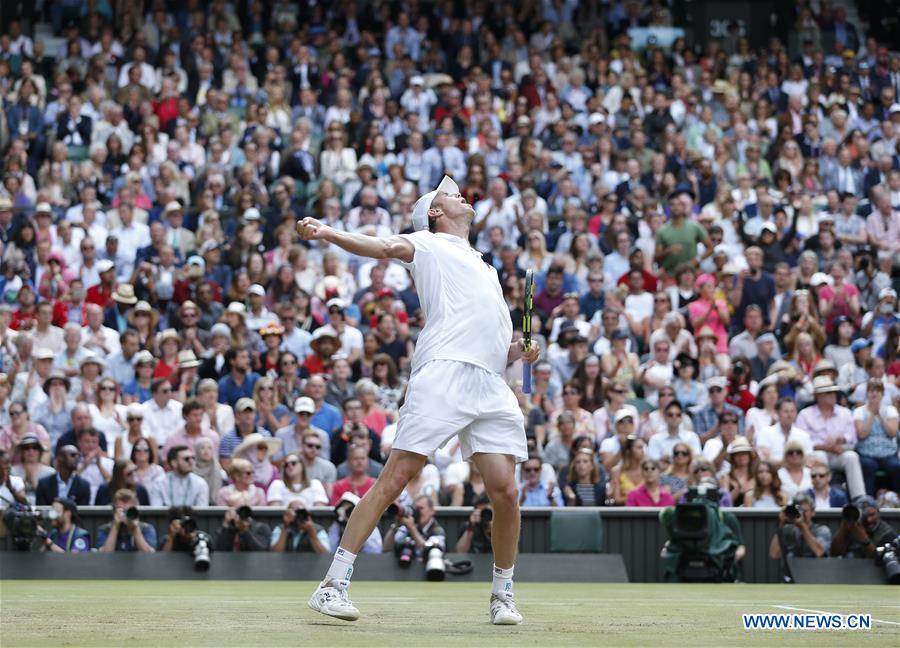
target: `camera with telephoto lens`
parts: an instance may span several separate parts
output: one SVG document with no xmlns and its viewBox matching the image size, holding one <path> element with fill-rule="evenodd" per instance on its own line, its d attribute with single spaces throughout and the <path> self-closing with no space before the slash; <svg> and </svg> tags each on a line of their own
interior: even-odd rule
<svg viewBox="0 0 900 648">
<path fill-rule="evenodd" d="M 860 520 L 862 516 L 862 509 L 855 504 L 846 504 L 842 509 L 841 516 L 843 521 L 853 525 Z"/>
<path fill-rule="evenodd" d="M 196 533 L 191 549 L 193 557 L 193 563 L 195 571 L 204 572 L 209 570 L 211 562 L 210 556 L 212 549 L 212 542 L 209 536 L 205 533 L 201 531 Z M 196 529 L 196 522 L 193 527 Z"/>
<path fill-rule="evenodd" d="M 480 515 L 480 522 L 483 526 L 487 526 L 491 522 L 493 518 L 493 512 L 491 508 L 487 507 L 482 509 Z"/>
<path fill-rule="evenodd" d="M 801 519 L 801 512 L 799 508 L 796 504 L 791 503 L 785 506 L 783 510 L 785 517 L 790 521 L 795 521 Z"/>
<path fill-rule="evenodd" d="M 184 533 L 188 534 L 192 534 L 197 530 L 197 526 L 196 522 L 193 517 L 186 515 L 179 518 L 180 526 Z"/>
<path fill-rule="evenodd" d="M 3 521 L 10 533 L 13 548 L 18 551 L 30 551 L 35 539 L 43 539 L 48 536 L 40 524 L 44 519 L 41 512 L 33 508 L 17 504 L 8 508 L 3 517 Z"/>
<path fill-rule="evenodd" d="M 415 542 L 412 538 L 407 537 L 397 546 L 396 550 L 398 563 L 400 567 L 405 569 L 409 567 L 415 558 L 415 551 L 416 547 Z"/>
<path fill-rule="evenodd" d="M 897 560 L 900 555 L 900 534 L 888 542 L 881 546 L 876 548 L 876 564 L 880 564 L 883 568 L 887 582 L 893 585 L 900 585 L 900 561 Z"/>
<path fill-rule="evenodd" d="M 236 511 L 237 516 L 242 520 L 249 520 L 252 515 L 252 511 L 251 507 L 246 505 L 241 505 L 243 506 L 238 507 Z"/>
<path fill-rule="evenodd" d="M 438 537 L 431 537 L 426 540 L 424 549 L 426 580 L 431 581 L 443 581 L 445 578 L 446 570 L 444 558 L 444 544 L 442 538 Z"/>
<path fill-rule="evenodd" d="M 419 513 L 417 509 L 410 505 L 401 506 L 395 503 L 393 503 L 388 506 L 387 511 L 388 515 L 392 516 L 398 519 L 406 517 L 412 517 L 415 523 L 418 524 L 419 520 Z"/>
<path fill-rule="evenodd" d="M 137 521 L 140 517 L 138 508 L 133 506 L 125 510 L 125 514 L 126 518 L 130 521 Z"/>
</svg>

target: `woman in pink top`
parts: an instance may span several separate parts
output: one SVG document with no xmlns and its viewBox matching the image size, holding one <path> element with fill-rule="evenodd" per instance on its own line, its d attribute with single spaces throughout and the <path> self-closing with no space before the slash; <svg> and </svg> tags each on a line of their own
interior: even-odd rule
<svg viewBox="0 0 900 648">
<path fill-rule="evenodd" d="M 849 271 L 841 262 L 833 264 L 831 271 L 832 285 L 825 284 L 818 289 L 818 300 L 819 312 L 824 319 L 826 332 L 830 334 L 833 328 L 834 322 L 838 317 L 845 317 L 856 326 L 860 315 L 860 291 L 854 284 L 844 282 Z"/>
<path fill-rule="evenodd" d="M 699 294 L 699 298 L 688 305 L 688 314 L 693 330 L 698 332 L 705 328 L 709 328 L 716 337 L 717 366 L 729 367 L 727 328 L 730 322 L 730 316 L 726 302 L 715 298 L 716 282 L 715 276 L 710 273 L 704 273 L 697 278 L 695 284 Z"/>
<path fill-rule="evenodd" d="M 254 467 L 248 460 L 241 458 L 236 458 L 231 461 L 228 472 L 232 483 L 220 489 L 215 499 L 215 505 L 236 508 L 245 505 L 252 507 L 266 506 L 266 491 L 254 484 Z"/>
<path fill-rule="evenodd" d="M 659 482 L 660 472 L 660 463 L 653 459 L 646 459 L 642 462 L 641 469 L 643 482 L 629 493 L 626 500 L 626 506 L 637 507 L 658 507 L 673 506 L 675 502 L 667 487 L 661 486 Z"/>
</svg>

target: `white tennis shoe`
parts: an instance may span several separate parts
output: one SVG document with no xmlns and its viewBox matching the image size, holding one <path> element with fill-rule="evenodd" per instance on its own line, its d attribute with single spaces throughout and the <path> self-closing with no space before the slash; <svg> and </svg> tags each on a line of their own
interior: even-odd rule
<svg viewBox="0 0 900 648">
<path fill-rule="evenodd" d="M 508 594 L 492 594 L 490 602 L 490 613 L 492 625 L 517 625 L 523 623 L 523 616 L 518 612 L 512 593 Z"/>
<path fill-rule="evenodd" d="M 309 599 L 308 606 L 313 610 L 329 616 L 348 621 L 356 621 L 360 616 L 360 612 L 349 599 L 348 594 L 349 582 L 330 579 L 322 581 Z"/>
</svg>

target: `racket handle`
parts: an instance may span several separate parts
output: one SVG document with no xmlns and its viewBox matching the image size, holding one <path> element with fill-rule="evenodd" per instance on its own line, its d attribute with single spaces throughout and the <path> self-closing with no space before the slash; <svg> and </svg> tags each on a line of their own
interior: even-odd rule
<svg viewBox="0 0 900 648">
<path fill-rule="evenodd" d="M 531 394 L 532 390 L 532 366 L 528 363 L 526 361 L 523 365 L 523 392 L 526 394 Z"/>
</svg>

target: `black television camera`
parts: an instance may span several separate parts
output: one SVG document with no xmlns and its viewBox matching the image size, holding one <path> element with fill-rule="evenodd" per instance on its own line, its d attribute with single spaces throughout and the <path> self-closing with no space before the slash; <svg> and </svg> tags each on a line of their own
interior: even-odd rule
<svg viewBox="0 0 900 648">
<path fill-rule="evenodd" d="M 47 533 L 41 525 L 44 520 L 42 513 L 38 509 L 18 504 L 9 507 L 3 516 L 4 523 L 9 532 L 13 549 L 19 551 L 32 551 L 36 538 L 42 541 L 47 538 Z"/>
<path fill-rule="evenodd" d="M 889 584 L 896 585 L 900 585 L 900 561 L 897 560 L 900 555 L 900 534 L 888 542 L 881 546 L 876 548 L 876 563 L 883 567 L 886 579 Z"/>
</svg>

